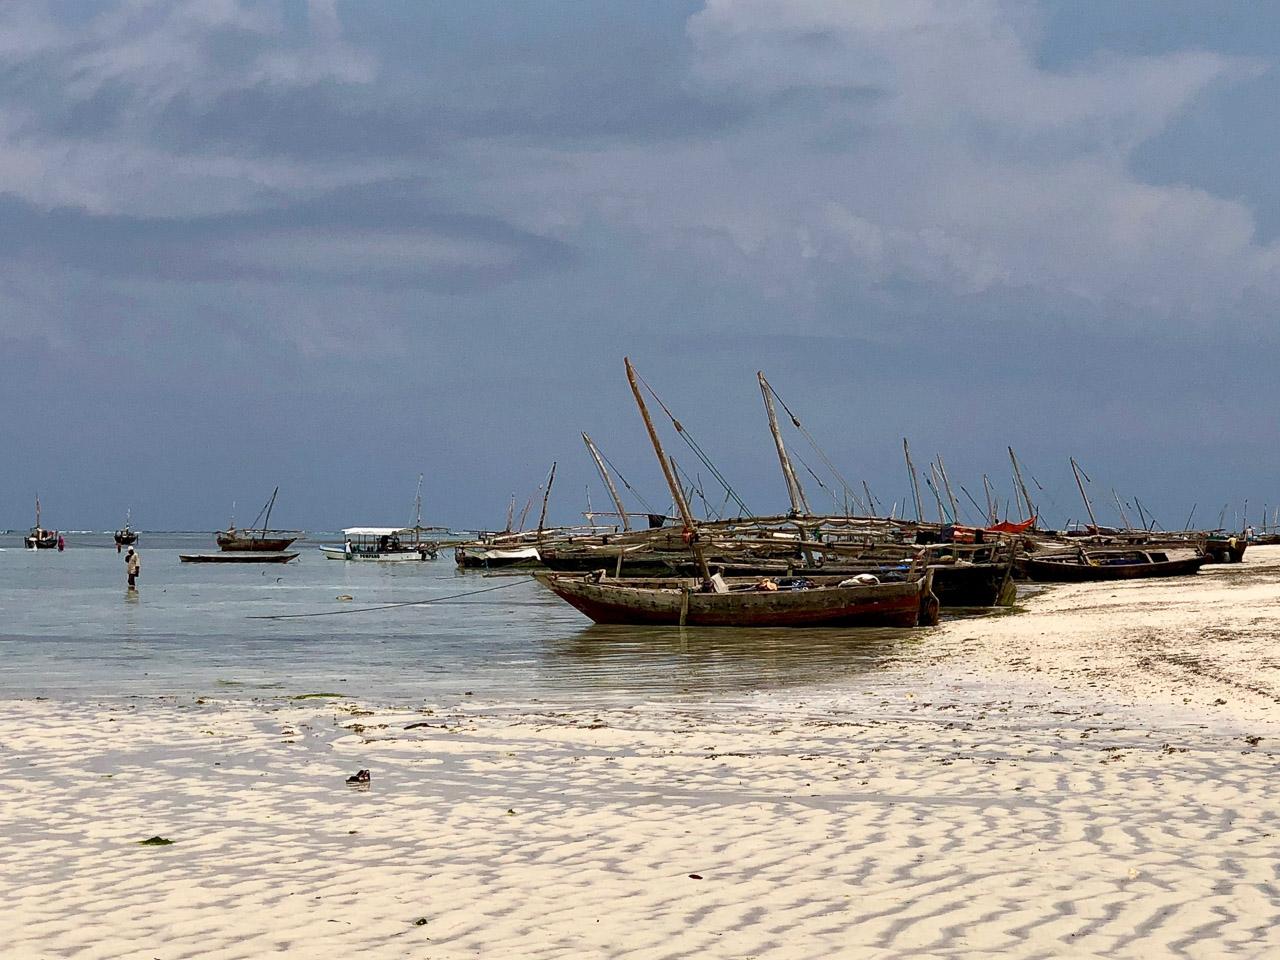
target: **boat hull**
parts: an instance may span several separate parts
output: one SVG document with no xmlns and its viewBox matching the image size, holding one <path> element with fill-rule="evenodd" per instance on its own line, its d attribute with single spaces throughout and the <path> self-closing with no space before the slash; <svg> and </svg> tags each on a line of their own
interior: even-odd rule
<svg viewBox="0 0 1280 960">
<path fill-rule="evenodd" d="M 1029 557 L 1024 560 L 1025 570 L 1030 579 L 1039 582 L 1095 582 L 1182 576 L 1196 574 L 1207 559 L 1204 555 L 1189 558 L 1147 563 L 1096 565 L 1057 561 L 1046 558 Z"/>
<path fill-rule="evenodd" d="M 280 552 L 285 550 L 298 538 L 294 536 L 286 537 L 248 537 L 219 532 L 216 536 L 216 542 L 219 548 L 224 551 L 247 552 Z"/>
<path fill-rule="evenodd" d="M 460 547 L 455 550 L 455 561 L 458 567 L 471 569 L 520 568 L 542 567 L 539 551 L 534 547 L 515 549 L 490 549 L 468 550 Z"/>
<path fill-rule="evenodd" d="M 179 554 L 180 562 L 189 563 L 214 563 L 263 564 L 272 563 L 279 564 L 288 563 L 300 555 L 296 552 L 281 552 L 246 551 L 242 552 L 228 552 L 197 554 Z"/>
<path fill-rule="evenodd" d="M 28 535 L 23 538 L 24 546 L 30 549 L 51 549 L 56 550 L 57 546 L 57 536 L 49 537 L 39 537 Z"/>
<path fill-rule="evenodd" d="M 420 562 L 428 562 L 436 559 L 438 552 L 435 547 L 424 547 L 420 549 L 380 552 L 376 551 L 354 551 L 349 553 L 342 547 L 322 547 L 321 550 L 328 559 L 358 562 L 399 563 Z"/>
<path fill-rule="evenodd" d="M 137 532 L 129 531 L 117 531 L 114 535 L 114 540 L 117 545 L 130 545 L 134 544 L 138 541 L 139 537 Z"/>
<path fill-rule="evenodd" d="M 760 627 L 916 627 L 933 598 L 929 591 L 930 575 L 909 582 L 766 592 L 738 591 L 726 593 L 695 593 L 697 580 L 662 581 L 614 580 L 603 577 L 564 577 L 553 574 L 538 574 L 539 582 L 598 624 Z"/>
</svg>

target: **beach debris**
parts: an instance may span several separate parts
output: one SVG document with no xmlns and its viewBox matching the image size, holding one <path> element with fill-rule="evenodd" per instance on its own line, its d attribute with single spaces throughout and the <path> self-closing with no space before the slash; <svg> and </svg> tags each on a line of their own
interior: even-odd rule
<svg viewBox="0 0 1280 960">
<path fill-rule="evenodd" d="M 413 925 L 418 926 L 422 926 L 428 924 L 428 919 L 424 917 L 419 917 L 413 921 Z"/>
<path fill-rule="evenodd" d="M 704 876 L 694 873 L 688 875 L 689 879 L 702 880 Z"/>
<path fill-rule="evenodd" d="M 509 815 L 515 815 L 515 810 L 512 808 L 508 808 L 506 812 L 508 816 Z"/>
<path fill-rule="evenodd" d="M 149 846 L 165 846 L 172 845 L 175 841 L 156 835 L 144 840 L 137 841 L 138 845 Z"/>
<path fill-rule="evenodd" d="M 341 601 L 352 601 L 354 598 L 351 594 L 341 594 L 336 596 L 336 600 Z"/>
<path fill-rule="evenodd" d="M 371 783 L 371 775 L 369 769 L 360 769 L 354 774 L 346 778 L 346 783 L 358 785 Z"/>
<path fill-rule="evenodd" d="M 408 730 L 419 728 L 432 727 L 431 723 L 424 721 L 418 721 L 406 725 L 403 729 Z"/>
<path fill-rule="evenodd" d="M 1244 739 L 1246 743 L 1251 746 L 1256 746 L 1260 743 L 1262 738 L 1259 736 L 1249 736 Z"/>
</svg>

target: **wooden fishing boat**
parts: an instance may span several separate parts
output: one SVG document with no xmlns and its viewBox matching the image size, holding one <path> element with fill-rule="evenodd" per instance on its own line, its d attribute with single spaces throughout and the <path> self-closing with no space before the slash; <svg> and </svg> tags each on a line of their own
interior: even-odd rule
<svg viewBox="0 0 1280 960">
<path fill-rule="evenodd" d="M 38 495 L 35 502 L 35 524 L 23 539 L 24 546 L 30 549 L 57 549 L 59 536 L 58 530 L 49 530 L 42 527 L 41 520 L 41 508 Z"/>
<path fill-rule="evenodd" d="M 541 566 L 540 552 L 536 546 L 499 547 L 480 545 L 461 545 L 455 548 L 455 562 L 459 567 L 471 569 L 518 568 L 531 568 Z"/>
<path fill-rule="evenodd" d="M 226 551 L 244 552 L 248 551 L 279 552 L 286 550 L 289 546 L 302 536 L 302 531 L 296 531 L 272 529 L 268 527 L 271 512 L 278 493 L 278 486 L 269 501 L 259 513 L 258 517 L 263 519 L 261 527 L 235 528 L 234 519 L 226 530 L 216 532 L 215 541 L 221 550 Z"/>
<path fill-rule="evenodd" d="M 300 555 L 296 552 L 272 552 L 260 550 L 250 551 L 224 551 L 215 553 L 179 554 L 180 561 L 186 563 L 256 564 L 282 564 L 290 562 Z"/>
<path fill-rule="evenodd" d="M 1207 557 L 1207 562 L 1216 563 L 1241 563 L 1249 540 L 1244 536 L 1229 535 L 1217 533 L 1207 535 L 1203 543 L 1203 549 Z"/>
<path fill-rule="evenodd" d="M 1091 550 L 1083 548 L 1077 551 L 1049 556 L 1026 557 L 1023 562 L 1027 575 L 1033 580 L 1040 582 L 1087 582 L 1194 575 L 1206 561 L 1206 556 L 1198 550 L 1100 549 Z"/>
<path fill-rule="evenodd" d="M 118 548 L 124 546 L 136 544 L 139 538 L 138 533 L 131 529 L 131 511 L 127 511 L 126 520 L 124 527 L 115 531 L 114 536 L 114 541 Z"/>
<path fill-rule="evenodd" d="M 777 579 L 765 581 L 774 584 L 776 589 L 763 589 L 759 578 L 710 578 L 714 588 L 706 591 L 700 578 L 618 579 L 603 576 L 603 571 L 579 577 L 539 572 L 536 580 L 598 624 L 764 627 L 912 627 L 936 622 L 936 602 L 931 592 L 932 572 L 925 568 L 914 577 L 896 582 L 855 583 L 839 577 Z"/>
</svg>

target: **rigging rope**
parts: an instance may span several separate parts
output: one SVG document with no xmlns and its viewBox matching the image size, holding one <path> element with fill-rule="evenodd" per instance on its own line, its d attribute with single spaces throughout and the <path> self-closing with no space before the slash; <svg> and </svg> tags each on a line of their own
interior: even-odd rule
<svg viewBox="0 0 1280 960">
<path fill-rule="evenodd" d="M 643 377 L 637 373 L 638 378 L 671 421 L 677 432 L 709 470 L 725 490 L 728 495 L 738 506 L 742 514 L 752 515 L 752 512 L 730 484 L 697 443 Z"/>
<path fill-rule="evenodd" d="M 348 615 L 430 604 L 448 600 L 458 599 L 509 588 L 534 580 L 529 577 L 487 588 L 430 599 L 401 602 L 369 607 L 296 614 L 252 615 L 245 618 L 256 620 L 284 620 L 336 615 Z"/>
<path fill-rule="evenodd" d="M 656 512 L 640 493 L 630 484 L 604 452 L 597 447 L 597 451 L 605 462 L 614 472 L 627 490 L 632 493 L 649 514 L 656 514 Z"/>
<path fill-rule="evenodd" d="M 852 488 L 805 427 L 772 385 L 770 382 L 768 388 L 787 414 L 796 428 L 800 432 L 839 482 L 847 495 L 851 495 L 855 503 L 862 509 L 867 506 Z M 873 513 L 874 509 L 869 507 L 868 512 Z"/>
</svg>

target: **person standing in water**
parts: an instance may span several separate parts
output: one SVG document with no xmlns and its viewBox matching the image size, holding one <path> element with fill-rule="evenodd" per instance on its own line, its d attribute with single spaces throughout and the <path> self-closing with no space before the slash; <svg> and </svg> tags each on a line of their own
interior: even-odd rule
<svg viewBox="0 0 1280 960">
<path fill-rule="evenodd" d="M 136 579 L 140 573 L 140 559 L 134 548 L 130 546 L 127 551 L 125 559 L 127 577 L 128 589 L 136 592 Z"/>
</svg>

